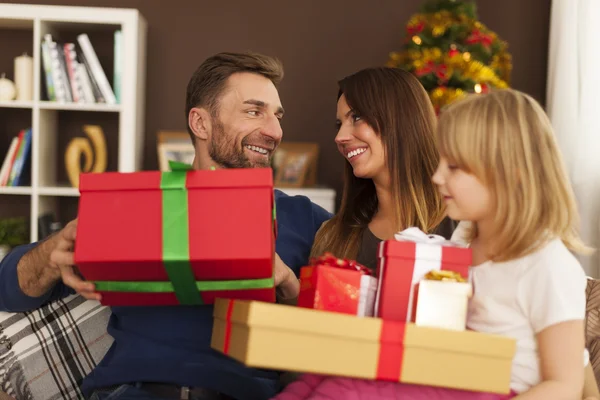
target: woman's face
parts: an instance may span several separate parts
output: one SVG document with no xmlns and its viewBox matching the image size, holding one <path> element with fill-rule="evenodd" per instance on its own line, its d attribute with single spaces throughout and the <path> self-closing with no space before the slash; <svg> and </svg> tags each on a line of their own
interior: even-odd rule
<svg viewBox="0 0 600 400">
<path fill-rule="evenodd" d="M 349 106 L 344 95 L 342 95 L 337 104 L 337 133 L 335 140 L 339 151 L 348 161 L 353 168 L 353 172 L 356 177 L 363 178 L 377 179 L 379 175 L 387 174 L 384 147 L 379 134 L 369 125 L 353 110 Z"/>
</svg>

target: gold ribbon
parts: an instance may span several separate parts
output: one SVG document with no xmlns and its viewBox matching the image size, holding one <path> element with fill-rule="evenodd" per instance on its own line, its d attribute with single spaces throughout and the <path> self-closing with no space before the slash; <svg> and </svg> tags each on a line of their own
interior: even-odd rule
<svg viewBox="0 0 600 400">
<path fill-rule="evenodd" d="M 432 270 L 426 274 L 424 278 L 426 280 L 448 281 L 449 282 L 466 282 L 466 279 L 462 277 L 459 273 L 453 271 L 437 270 Z"/>
</svg>

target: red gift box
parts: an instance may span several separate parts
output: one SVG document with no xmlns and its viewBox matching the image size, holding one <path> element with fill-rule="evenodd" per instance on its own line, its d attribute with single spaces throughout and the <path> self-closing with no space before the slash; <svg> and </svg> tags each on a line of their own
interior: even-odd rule
<svg viewBox="0 0 600 400">
<path fill-rule="evenodd" d="M 378 253 L 378 265 L 377 269 L 378 285 L 375 307 L 375 316 L 380 318 L 405 322 L 415 322 L 416 296 L 416 286 L 429 271 L 436 270 L 444 270 L 456 272 L 465 278 L 469 276 L 469 268 L 471 264 L 471 252 L 469 248 L 459 247 L 450 242 L 437 240 L 432 243 L 403 240 L 387 240 L 380 243 Z"/>
<path fill-rule="evenodd" d="M 367 268 L 353 261 L 339 259 L 328 253 L 321 257 L 311 261 L 311 265 L 301 268 L 300 275 L 300 292 L 298 300 L 298 306 L 303 307 L 362 316 L 373 316 L 374 310 L 375 293 L 377 286 L 377 279 L 373 277 Z"/>
<path fill-rule="evenodd" d="M 218 297 L 274 301 L 273 268 L 276 230 L 272 170 L 256 169 L 227 169 L 204 171 L 178 170 L 167 172 L 102 173 L 82 174 L 80 178 L 80 197 L 75 262 L 85 279 L 95 282 L 105 305 L 164 305 L 212 303 Z"/>
</svg>

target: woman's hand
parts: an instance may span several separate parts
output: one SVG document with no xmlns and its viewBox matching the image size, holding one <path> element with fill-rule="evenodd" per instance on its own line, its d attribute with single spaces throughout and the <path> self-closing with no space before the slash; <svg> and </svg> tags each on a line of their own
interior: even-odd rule
<svg viewBox="0 0 600 400">
<path fill-rule="evenodd" d="M 295 304 L 300 290 L 300 284 L 294 273 L 281 259 L 278 254 L 275 254 L 274 276 L 277 298 L 277 302 L 288 304 Z"/>
</svg>

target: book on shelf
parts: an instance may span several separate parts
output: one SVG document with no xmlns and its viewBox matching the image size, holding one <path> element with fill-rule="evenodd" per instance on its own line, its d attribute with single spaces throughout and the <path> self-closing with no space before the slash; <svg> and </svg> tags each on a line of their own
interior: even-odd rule
<svg viewBox="0 0 600 400">
<path fill-rule="evenodd" d="M 29 175 L 30 170 L 31 146 L 31 140 L 32 130 L 29 128 L 20 131 L 18 135 L 13 138 L 6 154 L 0 170 L 0 186 L 5 187 L 9 186 L 13 187 L 18 186 L 24 186 Z"/>
<path fill-rule="evenodd" d="M 114 74 L 112 78 L 114 89 L 110 84 L 106 74 L 101 65 L 91 41 L 86 33 L 79 34 L 75 43 L 56 41 L 51 34 L 45 34 L 42 43 L 42 72 L 45 79 L 46 96 L 49 101 L 68 102 L 87 104 L 103 103 L 110 104 L 120 104 L 120 81 L 122 58 L 122 40 L 121 31 L 117 30 L 114 35 Z"/>
<path fill-rule="evenodd" d="M 123 39 L 121 30 L 117 30 L 114 34 L 114 61 L 113 82 L 113 86 L 115 94 L 116 101 L 119 105 L 121 102 L 121 78 L 123 61 L 122 58 L 123 55 L 122 50 L 122 43 Z"/>
</svg>

